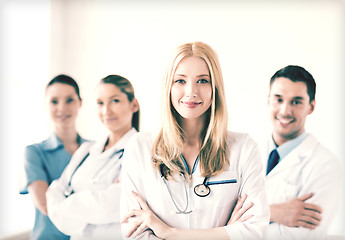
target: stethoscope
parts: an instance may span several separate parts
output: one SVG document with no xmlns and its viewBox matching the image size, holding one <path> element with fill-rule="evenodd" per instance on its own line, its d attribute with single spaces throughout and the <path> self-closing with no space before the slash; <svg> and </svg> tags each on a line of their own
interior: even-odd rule
<svg viewBox="0 0 345 240">
<path fill-rule="evenodd" d="M 187 211 L 189 204 L 189 199 L 186 184 L 186 179 L 184 174 L 182 172 L 181 174 L 183 177 L 184 183 L 184 187 L 186 198 L 186 207 L 182 210 L 179 208 L 172 194 L 165 177 L 164 174 L 163 167 L 165 166 L 162 164 L 159 166 L 160 170 L 160 174 L 163 181 L 167 189 L 171 199 L 176 208 L 177 209 L 176 214 L 189 214 L 193 211 L 191 210 Z M 207 181 L 209 177 L 206 176 L 204 179 L 203 183 L 199 184 L 194 187 L 194 192 L 197 196 L 201 197 L 205 197 L 209 195 L 211 191 L 211 190 L 207 184 Z"/>
<path fill-rule="evenodd" d="M 203 183 L 201 184 L 196 185 L 194 188 L 194 192 L 197 196 L 201 197 L 205 197 L 209 195 L 211 191 L 210 187 L 207 185 L 207 181 L 209 177 L 205 177 Z"/>
<path fill-rule="evenodd" d="M 64 192 L 65 197 L 68 197 L 74 193 L 74 192 L 71 186 L 72 179 L 74 175 L 79 168 L 87 158 L 89 155 L 89 151 L 86 155 L 80 162 L 74 170 L 70 177 L 67 187 L 67 188 Z M 121 159 L 123 155 L 124 151 L 124 149 L 121 149 L 115 152 L 109 157 L 108 161 L 105 162 L 94 175 L 95 177 L 104 167 L 115 155 L 120 154 L 119 158 L 117 159 Z M 93 183 L 97 181 L 93 180 Z"/>
</svg>

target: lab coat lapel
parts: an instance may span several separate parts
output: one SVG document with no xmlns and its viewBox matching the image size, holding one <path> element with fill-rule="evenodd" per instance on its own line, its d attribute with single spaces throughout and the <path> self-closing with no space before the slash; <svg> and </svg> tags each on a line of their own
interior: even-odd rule
<svg viewBox="0 0 345 240">
<path fill-rule="evenodd" d="M 303 162 L 307 157 L 311 155 L 315 148 L 318 144 L 318 142 L 312 134 L 310 134 L 306 139 L 288 154 L 285 158 L 281 159 L 279 163 L 270 173 L 267 177 L 269 178 L 281 173 L 283 171 L 287 171 L 296 167 L 300 168 L 303 164 Z"/>
</svg>

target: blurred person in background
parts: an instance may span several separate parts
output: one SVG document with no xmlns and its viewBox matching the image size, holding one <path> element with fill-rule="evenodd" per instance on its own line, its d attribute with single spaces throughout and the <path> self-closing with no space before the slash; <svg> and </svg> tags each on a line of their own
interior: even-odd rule
<svg viewBox="0 0 345 240">
<path fill-rule="evenodd" d="M 84 143 L 73 156 L 71 162 L 65 169 L 60 178 L 52 183 L 47 192 L 48 215 L 56 226 L 64 233 L 71 236 L 71 239 L 95 239 L 99 240 L 112 239 L 118 239 L 121 237 L 120 218 L 119 213 L 120 209 L 121 176 L 122 158 L 127 142 L 139 129 L 139 105 L 134 93 L 134 89 L 130 81 L 123 77 L 118 75 L 109 75 L 101 80 L 96 89 L 98 112 L 99 119 L 108 130 L 108 135 L 98 141 Z"/>
<path fill-rule="evenodd" d="M 49 138 L 39 143 L 33 144 L 26 147 L 24 152 L 25 156 L 24 160 L 25 176 L 25 185 L 21 187 L 20 193 L 25 194 L 29 193 L 32 197 L 35 208 L 35 223 L 30 237 L 32 240 L 61 239 L 69 239 L 70 237 L 62 233 L 56 228 L 47 215 L 46 192 L 49 186 L 53 180 L 58 179 L 74 153 L 85 140 L 79 135 L 76 129 L 76 121 L 78 113 L 82 103 L 78 85 L 76 81 L 67 75 L 58 75 L 47 84 L 45 92 L 45 99 L 47 107 L 53 127 L 53 131 Z"/>
<path fill-rule="evenodd" d="M 268 228 L 268 240 L 283 239 L 325 239 L 329 228 L 338 210 L 341 178 L 341 168 L 340 163 L 336 156 L 321 144 L 313 135 L 305 130 L 305 124 L 307 116 L 313 113 L 316 104 L 315 100 L 316 84 L 312 75 L 301 66 L 289 65 L 277 71 L 271 78 L 268 100 L 269 114 L 273 129 L 271 136 L 262 149 L 264 164 L 266 172 L 266 189 L 270 206 L 270 224 Z"/>
</svg>

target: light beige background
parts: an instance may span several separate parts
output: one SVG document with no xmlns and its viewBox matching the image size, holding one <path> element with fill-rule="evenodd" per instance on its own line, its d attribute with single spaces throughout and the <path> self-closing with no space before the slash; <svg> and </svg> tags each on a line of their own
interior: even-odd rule
<svg viewBox="0 0 345 240">
<path fill-rule="evenodd" d="M 31 228 L 34 216 L 30 197 L 18 195 L 19 170 L 22 163 L 22 150 L 26 145 L 43 140 L 48 136 L 50 129 L 43 102 L 45 85 L 54 76 L 61 73 L 69 74 L 80 83 L 83 103 L 78 122 L 79 131 L 85 138 L 96 139 L 107 133 L 98 120 L 94 96 L 94 88 L 98 81 L 109 74 L 121 74 L 133 82 L 141 107 L 141 127 L 143 131 L 156 129 L 159 124 L 161 80 L 170 51 L 179 44 L 197 40 L 210 44 L 218 53 L 224 75 L 230 120 L 229 129 L 248 133 L 259 142 L 267 136 L 270 130 L 266 107 L 269 79 L 275 71 L 289 64 L 301 65 L 311 72 L 317 82 L 316 111 L 307 119 L 307 131 L 314 133 L 319 140 L 336 154 L 344 166 L 344 80 L 345 7 L 343 1 L 328 0 L 294 1 L 126 1 L 107 0 L 88 1 L 0 0 L 0 29 L 1 125 L 0 178 L 1 182 L 0 237 Z M 331 233 L 345 235 L 344 222 L 344 206 L 342 205 L 331 229 Z M 340 202 L 345 202 L 343 189 Z"/>
</svg>

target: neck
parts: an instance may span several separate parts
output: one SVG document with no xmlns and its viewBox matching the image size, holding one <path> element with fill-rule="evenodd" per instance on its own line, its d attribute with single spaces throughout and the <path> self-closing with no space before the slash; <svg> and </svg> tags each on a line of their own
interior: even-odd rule
<svg viewBox="0 0 345 240">
<path fill-rule="evenodd" d="M 73 143 L 77 143 L 77 134 L 78 136 L 76 129 L 73 127 L 67 128 L 55 127 L 54 129 L 56 134 L 61 141 L 64 145 Z"/>
<path fill-rule="evenodd" d="M 181 124 L 184 131 L 186 135 L 186 140 L 185 144 L 190 145 L 200 144 L 201 136 L 201 134 L 204 128 L 204 120 L 199 118 L 197 119 L 187 119 L 189 120 L 184 119 Z"/>
<path fill-rule="evenodd" d="M 296 138 L 302 134 L 304 130 L 302 131 L 301 131 L 289 134 L 290 135 L 282 136 L 278 134 L 274 134 L 273 132 L 273 140 L 277 146 L 280 146 L 287 142 Z"/>
<path fill-rule="evenodd" d="M 190 119 L 186 120 L 186 119 L 182 120 L 182 121 L 181 125 L 186 135 L 184 136 L 186 136 L 182 153 L 190 171 L 192 170 L 193 166 L 198 155 L 200 151 L 201 144 L 201 134 L 203 130 L 204 126 L 204 121 L 199 118 L 197 119 Z"/>
<path fill-rule="evenodd" d="M 116 144 L 131 128 L 130 126 L 129 128 L 125 128 L 118 131 L 111 131 L 109 135 L 108 140 L 104 149 L 105 150 L 109 149 L 110 148 Z"/>
<path fill-rule="evenodd" d="M 61 141 L 64 146 L 65 150 L 71 154 L 71 155 L 79 148 L 79 144 L 77 136 L 78 136 L 76 129 L 74 127 L 72 128 L 55 128 L 55 132 L 58 137 Z"/>
</svg>

